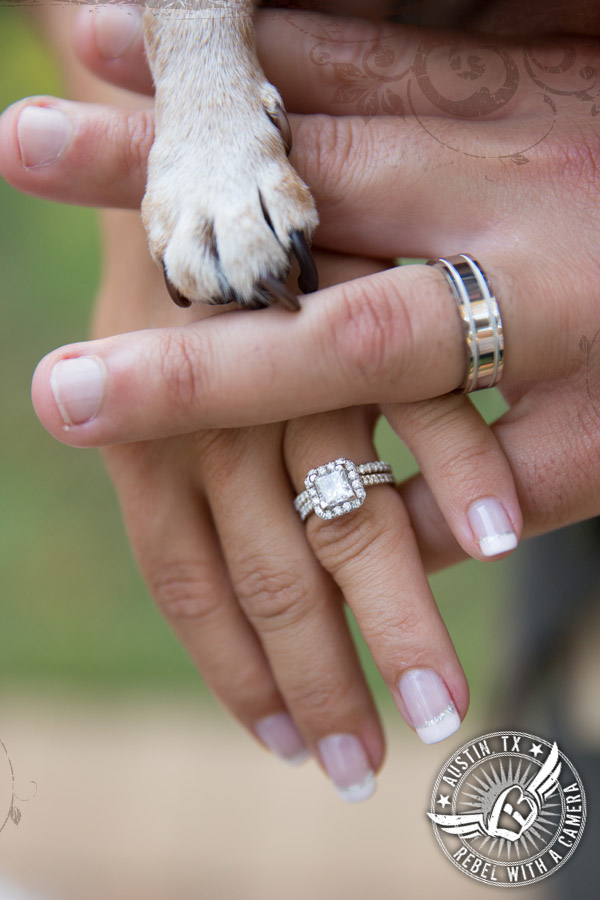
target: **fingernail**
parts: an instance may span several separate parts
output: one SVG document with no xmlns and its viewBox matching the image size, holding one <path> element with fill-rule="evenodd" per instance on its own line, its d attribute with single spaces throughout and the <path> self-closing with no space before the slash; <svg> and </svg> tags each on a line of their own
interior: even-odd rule
<svg viewBox="0 0 600 900">
<path fill-rule="evenodd" d="M 80 358 L 65 359 L 56 363 L 52 369 L 50 382 L 54 397 L 66 426 L 82 424 L 92 419 L 98 411 L 104 392 L 106 377 L 105 366 L 98 357 L 78 357 Z"/>
<path fill-rule="evenodd" d="M 444 683 L 437 673 L 429 669 L 415 669 L 405 672 L 399 681 L 398 687 L 412 724 L 421 740 L 426 744 L 433 744 L 445 739 L 457 731 L 462 723 Z"/>
<path fill-rule="evenodd" d="M 350 734 L 335 734 L 322 739 L 319 743 L 320 756 L 327 772 L 332 781 L 341 799 L 351 803 L 364 801 L 371 797 L 376 787 L 375 775 L 369 763 L 365 749 L 358 738 Z"/>
<path fill-rule="evenodd" d="M 105 5 L 99 7 L 95 13 L 94 22 L 97 46 L 100 53 L 107 59 L 117 58 L 125 53 L 141 29 L 142 16 L 140 10 L 134 6 Z"/>
<path fill-rule="evenodd" d="M 473 503 L 467 512 L 470 524 L 483 555 L 487 557 L 491 557 L 507 552 L 516 548 L 518 540 L 506 511 L 500 502 L 493 498 L 486 498 Z"/>
<path fill-rule="evenodd" d="M 17 135 L 20 151 L 23 166 L 28 168 L 45 165 L 50 165 L 58 160 L 67 144 L 73 130 L 72 124 L 68 117 L 60 110 L 54 108 L 35 106 L 31 105 L 24 108 L 19 115 L 17 125 Z"/>
<path fill-rule="evenodd" d="M 309 751 L 289 714 L 285 713 L 277 713 L 259 720 L 255 725 L 254 730 L 261 741 L 275 754 L 286 763 L 293 765 L 298 765 L 307 759 L 310 755 Z"/>
</svg>

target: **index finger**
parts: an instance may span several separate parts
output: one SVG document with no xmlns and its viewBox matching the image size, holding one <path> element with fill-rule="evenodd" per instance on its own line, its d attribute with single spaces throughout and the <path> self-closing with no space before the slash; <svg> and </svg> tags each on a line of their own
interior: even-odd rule
<svg viewBox="0 0 600 900">
<path fill-rule="evenodd" d="M 303 300 L 303 310 L 295 316 L 276 308 L 256 312 L 236 311 L 187 326 L 138 332 L 64 347 L 48 355 L 37 367 L 33 382 L 33 402 L 40 420 L 55 437 L 73 446 L 97 446 L 191 432 L 200 428 L 237 427 L 280 421 L 312 413 L 375 402 L 422 400 L 451 391 L 462 383 L 466 362 L 465 345 L 460 323 L 448 286 L 440 273 L 428 267 L 416 265 L 397 268 L 328 288 Z M 548 346 L 547 328 L 526 321 L 535 314 L 500 288 L 507 346 L 511 348 L 504 377 L 523 378 L 529 366 L 540 378 L 542 368 L 557 364 L 545 351 Z M 514 310 L 519 309 L 519 326 L 514 325 Z"/>
</svg>

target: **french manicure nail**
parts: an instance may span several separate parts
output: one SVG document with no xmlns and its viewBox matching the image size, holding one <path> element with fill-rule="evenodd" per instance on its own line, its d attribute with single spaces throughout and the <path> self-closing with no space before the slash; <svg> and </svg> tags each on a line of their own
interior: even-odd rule
<svg viewBox="0 0 600 900">
<path fill-rule="evenodd" d="M 310 755 L 309 751 L 289 714 L 283 712 L 264 717 L 255 724 L 254 729 L 260 740 L 275 754 L 286 763 L 293 765 L 298 765 L 307 759 Z"/>
<path fill-rule="evenodd" d="M 475 537 L 484 556 L 491 557 L 507 552 L 516 548 L 518 540 L 506 511 L 500 502 L 493 498 L 485 498 L 472 504 L 468 511 L 468 518 Z"/>
<path fill-rule="evenodd" d="M 96 415 L 103 397 L 106 378 L 104 363 L 98 357 L 80 357 L 61 360 L 54 365 L 50 379 L 51 388 L 58 407 L 66 426 L 78 425 L 89 421 Z"/>
<path fill-rule="evenodd" d="M 130 46 L 140 30 L 142 20 L 141 11 L 134 6 L 104 5 L 95 10 L 94 21 L 98 51 L 107 59 L 113 59 L 123 55 Z"/>
<path fill-rule="evenodd" d="M 437 673 L 429 669 L 415 669 L 405 672 L 399 681 L 398 687 L 412 724 L 421 740 L 426 744 L 436 743 L 445 739 L 454 733 L 460 727 L 461 721 L 445 684 Z"/>
<path fill-rule="evenodd" d="M 27 168 L 53 164 L 58 160 L 64 150 L 73 131 L 72 123 L 66 115 L 58 109 L 31 105 L 23 108 L 19 115 L 17 125 L 17 136 L 20 150 L 22 165 Z"/>
<path fill-rule="evenodd" d="M 371 797 L 377 787 L 374 773 L 370 766 L 366 752 L 361 742 L 356 736 L 349 734 L 335 734 L 322 739 L 318 745 L 323 764 L 341 799 L 352 803 L 364 801 Z"/>
</svg>

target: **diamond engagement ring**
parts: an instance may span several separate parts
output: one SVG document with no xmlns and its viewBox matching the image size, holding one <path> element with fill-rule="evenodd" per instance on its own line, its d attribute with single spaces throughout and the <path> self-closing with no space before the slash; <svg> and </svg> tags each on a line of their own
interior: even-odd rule
<svg viewBox="0 0 600 900">
<path fill-rule="evenodd" d="M 321 518 L 327 520 L 344 515 L 361 506 L 364 501 L 367 487 L 382 484 L 396 484 L 389 464 L 380 460 L 358 465 L 344 457 L 310 470 L 305 479 L 306 490 L 299 494 L 294 501 L 294 506 L 304 522 L 313 510 Z"/>
<path fill-rule="evenodd" d="M 467 393 L 492 387 L 498 383 L 502 375 L 504 360 L 504 343 L 503 326 L 497 301 L 479 264 L 465 253 L 435 260 L 429 260 L 428 264 L 440 270 L 445 277 L 451 289 L 461 317 L 467 349 L 467 371 L 461 390 Z"/>
</svg>

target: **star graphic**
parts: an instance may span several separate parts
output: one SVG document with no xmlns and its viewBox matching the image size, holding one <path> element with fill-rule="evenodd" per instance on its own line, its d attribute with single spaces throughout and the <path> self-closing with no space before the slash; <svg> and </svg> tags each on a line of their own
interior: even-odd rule
<svg viewBox="0 0 600 900">
<path fill-rule="evenodd" d="M 532 745 L 529 752 L 535 756 L 536 758 L 543 752 L 542 748 L 540 744 L 532 743 Z"/>
<path fill-rule="evenodd" d="M 451 803 L 448 796 L 446 795 L 441 795 L 441 793 L 437 803 L 443 807 L 444 808 Z"/>
</svg>

